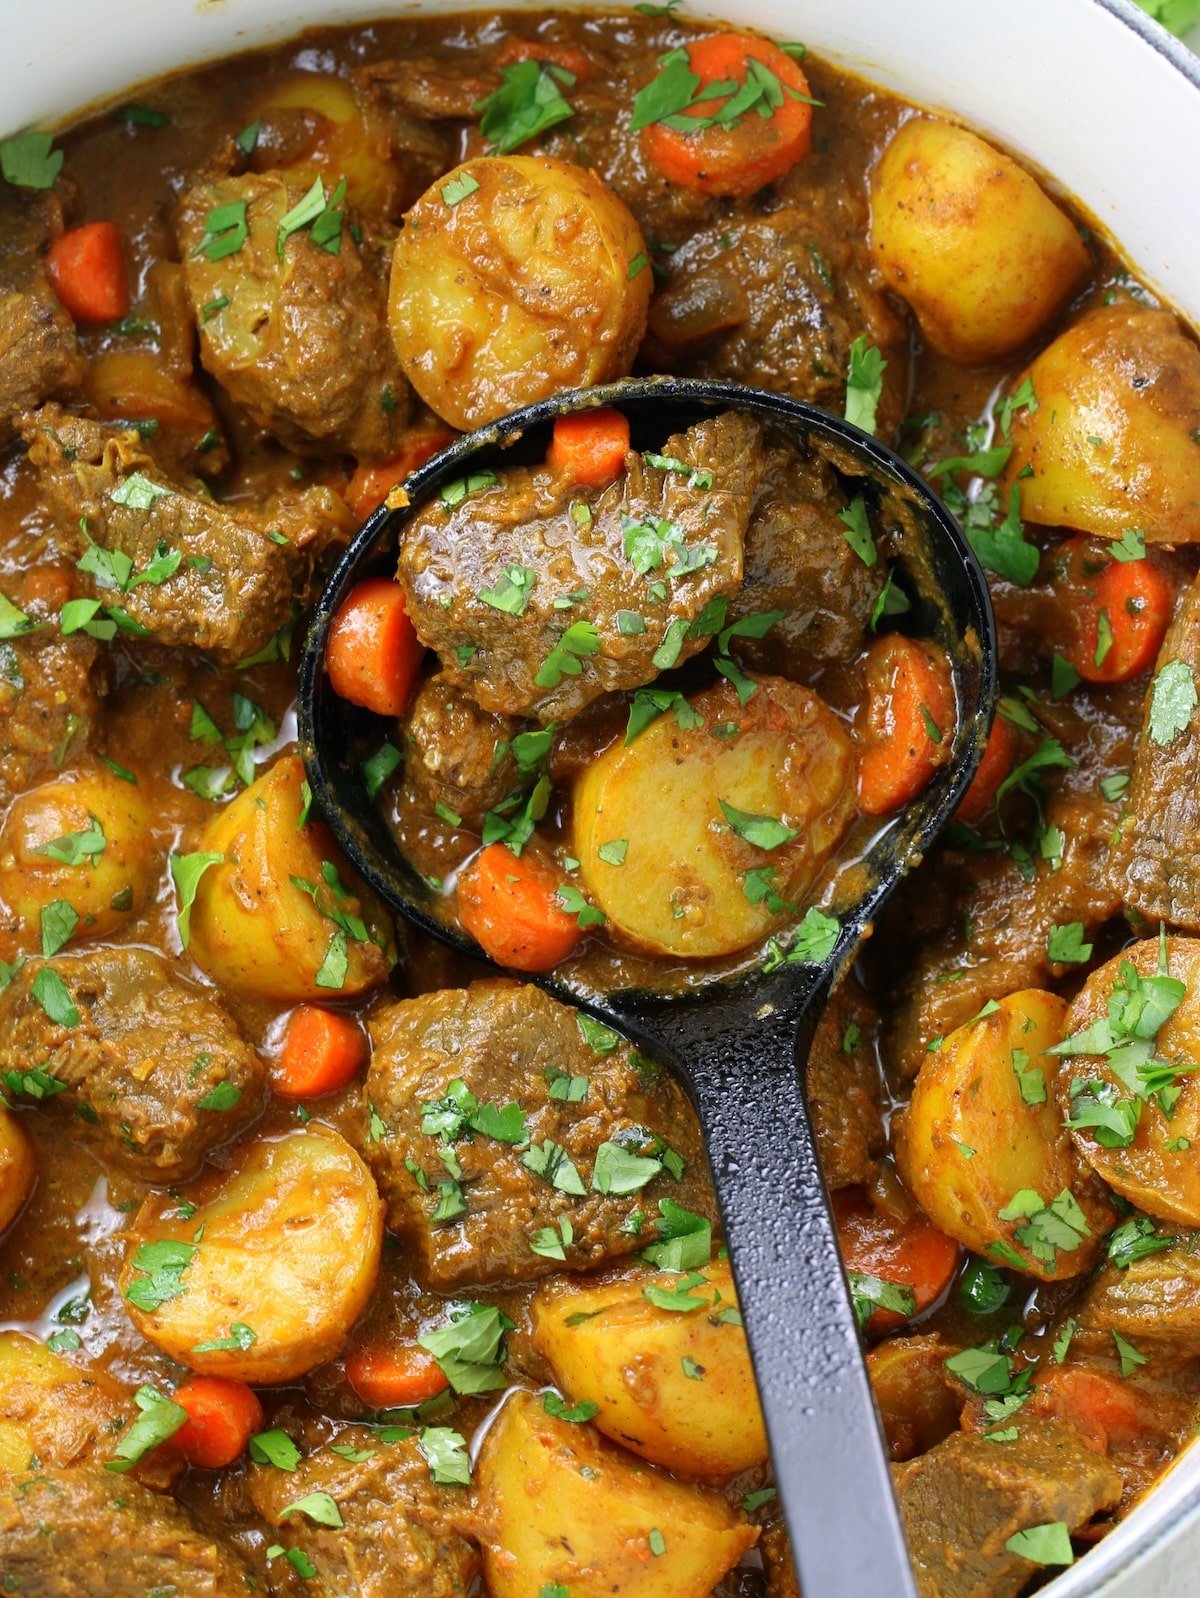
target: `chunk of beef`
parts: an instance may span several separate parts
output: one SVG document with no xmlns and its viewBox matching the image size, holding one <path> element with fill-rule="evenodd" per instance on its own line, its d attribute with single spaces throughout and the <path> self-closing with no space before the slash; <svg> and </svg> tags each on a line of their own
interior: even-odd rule
<svg viewBox="0 0 1200 1598">
<path fill-rule="evenodd" d="M 44 248 L 63 232 L 63 203 L 57 190 L 35 195 L 24 193 L 5 183 L 0 186 L 0 447 L 14 437 L 16 416 L 48 399 L 78 389 L 86 366 L 78 345 L 73 320 L 54 294 L 44 268 Z"/>
<path fill-rule="evenodd" d="M 100 697 L 94 669 L 98 645 L 84 633 L 63 637 L 56 625 L 43 623 L 39 630 L 0 644 L 0 805 L 27 789 L 86 745 L 90 729 L 99 714 Z"/>
<path fill-rule="evenodd" d="M 388 1207 L 388 1224 L 411 1249 L 420 1277 L 436 1291 L 456 1291 L 468 1284 L 531 1280 L 559 1270 L 586 1270 L 639 1249 L 642 1241 L 626 1226 L 633 1212 L 651 1210 L 662 1196 L 712 1212 L 695 1115 L 678 1087 L 611 1032 L 584 1032 L 579 1013 L 530 986 L 486 981 L 385 1006 L 371 1020 L 373 1055 L 364 1094 L 376 1129 L 363 1148 Z M 681 1179 L 643 1167 L 651 1182 L 637 1191 L 607 1192 L 606 1164 L 621 1153 L 600 1146 L 614 1143 L 635 1156 L 684 1163 Z M 564 1264 L 530 1248 L 536 1233 L 548 1229 L 558 1238 L 560 1222 L 571 1223 Z M 521 1112 L 512 1142 L 490 1134 L 495 1112 L 515 1103 Z M 477 1103 L 475 1127 L 456 1109 L 464 1087 Z"/>
<path fill-rule="evenodd" d="M 602 492 L 585 493 L 547 468 L 515 469 L 451 507 L 437 501 L 417 514 L 405 529 L 398 572 L 418 636 L 441 657 L 446 683 L 465 691 L 487 710 L 549 721 L 573 715 L 602 693 L 645 685 L 661 670 L 653 657 L 665 648 L 674 660 L 684 660 L 707 645 L 708 636 L 688 636 L 689 626 L 715 597 L 735 594 L 742 581 L 744 536 L 764 460 L 759 427 L 743 414 L 729 413 L 705 420 L 664 443 L 662 453 L 688 469 L 652 467 L 641 454 L 629 453 L 622 477 Z M 484 593 L 504 600 L 499 608 Z"/>
<path fill-rule="evenodd" d="M 251 1571 L 231 1548 L 202 1533 L 179 1503 L 123 1476 L 92 1468 L 45 1470 L 0 1485 L 0 1569 L 9 1590 L 35 1598 L 129 1598 L 133 1594 L 170 1594 L 172 1598 L 243 1598 L 255 1587 Z"/>
<path fill-rule="evenodd" d="M 282 218 L 305 196 L 303 188 L 290 188 L 278 174 L 246 175 L 196 183 L 183 197 L 177 226 L 190 296 L 199 327 L 201 362 L 237 404 L 282 442 L 297 450 L 342 451 L 375 461 L 396 455 L 411 411 L 412 395 L 399 363 L 387 327 L 388 251 L 371 225 L 354 218 L 356 233 L 343 224 L 337 254 L 315 241 L 312 229 L 299 229 L 288 236 L 281 255 L 277 246 Z M 248 237 L 239 250 L 212 260 L 203 250 L 207 219 L 217 208 L 244 204 Z M 205 309 L 227 298 L 216 313 Z"/>
<path fill-rule="evenodd" d="M 1099 1512 L 1114 1507 L 1121 1497 L 1121 1479 L 1108 1463 L 1084 1445 L 1075 1429 L 1046 1421 L 1022 1419 L 1017 1440 L 1000 1445 L 980 1435 L 958 1432 L 915 1460 L 893 1467 L 893 1476 L 921 1598 L 1015 1598 L 1042 1567 L 1005 1547 L 1007 1540 L 1019 1531 L 1053 1522 L 1065 1522 L 1072 1532 L 1078 1532 Z"/>
<path fill-rule="evenodd" d="M 281 1540 L 304 1551 L 316 1570 L 303 1589 L 315 1598 L 340 1598 L 352 1592 L 358 1598 L 461 1598 L 471 1590 L 479 1569 L 479 1553 L 460 1528 L 471 1519 L 463 1487 L 434 1485 L 427 1460 L 418 1449 L 416 1435 L 399 1442 L 383 1442 L 378 1431 L 367 1426 L 338 1428 L 328 1423 L 292 1424 L 289 1418 L 288 1433 L 301 1439 L 306 1455 L 294 1470 L 285 1472 L 268 1465 L 251 1465 L 246 1485 L 253 1507 L 270 1525 L 280 1528 Z M 283 1515 L 290 1505 L 314 1493 L 326 1493 L 337 1503 L 343 1525 L 334 1531 L 301 1514 Z M 332 1448 L 367 1456 L 349 1459 Z M 280 1591 L 292 1591 L 285 1579 Z"/>
<path fill-rule="evenodd" d="M 1138 740 L 1117 853 L 1117 867 L 1124 885 L 1125 903 L 1153 926 L 1162 920 L 1174 928 L 1200 934 L 1200 718 L 1192 714 L 1186 727 L 1161 744 L 1150 736 L 1151 695 L 1146 696 L 1145 717 Z M 1158 657 L 1156 671 L 1179 661 L 1195 676 L 1200 670 L 1200 580 L 1199 576 L 1181 596 Z"/>
<path fill-rule="evenodd" d="M 1087 939 L 1120 910 L 1121 892 L 1109 851 L 1118 808 L 1099 800 L 1058 796 L 1045 805 L 1046 827 L 1062 832 L 1063 852 L 1058 870 L 1046 859 L 1037 859 L 1032 882 L 1026 880 L 1026 867 L 1006 849 L 982 854 L 966 854 L 947 848 L 935 856 L 890 915 L 885 940 L 921 950 L 894 991 L 895 1014 L 889 1058 L 905 1077 L 916 1076 L 930 1043 L 976 1015 L 985 1002 L 1028 987 L 1041 986 L 1065 969 L 1049 959 L 1047 940 L 1052 926 L 1080 922 Z"/>
<path fill-rule="evenodd" d="M 483 710 L 439 673 L 423 681 L 401 723 L 405 791 L 413 803 L 428 811 L 440 804 L 461 817 L 465 827 L 480 828 L 484 814 L 516 789 L 520 777 L 508 747 L 519 726 L 512 720 Z"/>
<path fill-rule="evenodd" d="M 1093 1277 L 1077 1312 L 1076 1347 L 1079 1351 L 1110 1355 L 1113 1351 L 1112 1335 L 1114 1331 L 1154 1359 L 1154 1374 L 1161 1374 L 1164 1367 L 1200 1358 L 1200 1252 L 1196 1248 L 1197 1235 L 1185 1233 L 1174 1247 L 1133 1260 L 1126 1268 L 1108 1264 Z"/>
<path fill-rule="evenodd" d="M 43 1070 L 66 1086 L 44 1103 L 72 1111 L 104 1160 L 145 1180 L 165 1184 L 193 1175 L 209 1151 L 239 1133 L 263 1109 L 265 1073 L 260 1060 L 209 991 L 175 973 L 166 958 L 145 948 L 126 946 L 59 955 L 53 961 L 27 961 L 0 996 L 0 1063 L 5 1070 L 25 1073 Z M 64 990 L 68 1007 L 60 1019 L 54 997 Z"/>
<path fill-rule="evenodd" d="M 733 647 L 751 668 L 805 677 L 819 664 L 849 660 L 859 649 L 884 578 L 882 562 L 870 567 L 851 548 L 838 513 L 849 502 L 829 464 L 817 458 L 805 458 L 792 446 L 772 443 L 745 539 L 744 584 L 729 608 L 729 620 L 773 610 L 787 613 L 761 639 L 737 638 Z"/>
<path fill-rule="evenodd" d="M 263 648 L 292 615 L 294 603 L 303 600 L 316 556 L 332 537 L 349 533 L 354 521 L 341 499 L 324 487 L 284 493 L 254 512 L 217 505 L 194 480 L 168 478 L 136 433 L 70 415 L 51 405 L 23 421 L 22 432 L 49 499 L 72 528 L 85 517 L 87 537 L 107 551 L 121 550 L 134 564 L 130 581 L 119 592 L 98 577 L 98 593 L 158 643 L 201 649 L 235 663 Z"/>
<path fill-rule="evenodd" d="M 817 1027 L 807 1065 L 806 1095 L 824 1181 L 831 1190 L 870 1183 L 875 1173 L 877 1160 L 887 1145 L 880 1109 L 880 1084 L 873 1054 L 880 1018 L 852 977 L 835 993 Z"/>
<path fill-rule="evenodd" d="M 886 439 L 898 429 L 907 402 L 910 365 L 906 323 L 885 296 L 868 257 L 865 186 L 832 176 L 827 187 L 801 186 L 779 208 L 731 223 L 723 217 L 697 232 L 666 259 L 666 282 L 651 304 L 645 355 L 653 367 L 687 375 L 749 383 L 842 413 L 852 341 L 860 335 L 886 358 L 876 431 Z"/>
</svg>

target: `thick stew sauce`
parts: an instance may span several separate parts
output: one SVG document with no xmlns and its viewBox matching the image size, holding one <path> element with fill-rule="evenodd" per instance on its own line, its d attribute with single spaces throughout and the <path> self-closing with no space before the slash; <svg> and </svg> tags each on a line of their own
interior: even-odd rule
<svg viewBox="0 0 1200 1598">
<path fill-rule="evenodd" d="M 923 1598 L 1019 1598 L 1104 1536 L 1186 1444 L 1195 1426 L 1200 1328 L 1200 691 L 1200 349 L 1041 173 L 781 41 L 685 21 L 663 6 L 602 15 L 473 14 L 330 31 L 153 84 L 64 132 L 0 140 L 0 1592 L 23 1595 L 585 1598 L 795 1598 L 741 1317 L 693 1109 L 670 1073 L 584 1013 L 404 931 L 338 853 L 295 752 L 295 644 L 323 575 L 358 523 L 454 437 L 550 394 L 652 372 L 740 381 L 816 403 L 900 449 L 955 510 L 989 576 L 1000 629 L 1003 697 L 982 765 L 939 848 L 910 879 L 822 1020 L 807 1073 L 814 1123 Z M 913 624 L 900 521 L 841 469 L 732 408 L 635 448 L 618 403 L 559 420 L 544 457 L 465 477 L 411 508 L 390 571 L 358 587 L 335 620 L 325 666 L 350 715 L 372 714 L 362 779 L 449 918 L 510 969 L 694 980 L 713 970 L 820 960 L 836 936 L 845 873 L 944 763 L 958 711 L 947 659 Z"/>
</svg>

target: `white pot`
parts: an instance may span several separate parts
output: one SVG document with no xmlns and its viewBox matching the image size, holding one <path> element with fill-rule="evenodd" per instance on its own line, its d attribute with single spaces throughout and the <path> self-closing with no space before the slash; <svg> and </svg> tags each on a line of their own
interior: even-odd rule
<svg viewBox="0 0 1200 1598">
<path fill-rule="evenodd" d="M 1121 243 L 1143 280 L 1200 326 L 1200 239 L 1195 172 L 1200 145 L 1200 62 L 1126 0 L 840 0 L 728 0 L 723 4 L 687 4 L 689 17 L 720 16 L 795 40 L 916 102 L 955 113 L 1048 173 Z M 283 39 L 305 26 L 368 19 L 388 10 L 387 0 L 43 0 L 31 8 L 17 0 L 0 0 L 5 49 L 0 57 L 0 133 L 34 122 L 52 123 L 164 71 Z M 1192 1450 L 1119 1528 L 1082 1562 L 1046 1587 L 1047 1598 L 1193 1595 L 1197 1590 L 1194 1553 L 1181 1558 L 1180 1531 L 1189 1549 L 1200 1545 L 1200 1450 Z M 396 2 L 394 12 L 462 10 L 464 3 Z M 1163 1588 L 1167 1568 L 1176 1568 L 1180 1585 Z"/>
</svg>

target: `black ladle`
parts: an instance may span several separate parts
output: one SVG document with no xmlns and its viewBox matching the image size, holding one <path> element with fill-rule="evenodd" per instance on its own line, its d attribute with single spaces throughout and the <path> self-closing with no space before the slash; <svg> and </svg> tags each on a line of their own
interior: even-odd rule
<svg viewBox="0 0 1200 1598">
<path fill-rule="evenodd" d="M 644 379 L 556 397 L 513 414 L 457 442 L 412 475 L 405 487 L 415 508 L 470 471 L 543 459 L 554 419 L 563 412 L 614 404 L 628 416 L 636 447 L 654 448 L 707 413 L 737 408 L 789 431 L 802 448 L 814 438 L 848 471 L 860 472 L 865 493 L 907 506 L 912 527 L 899 558 L 912 608 L 905 630 L 937 640 L 951 659 L 959 712 L 949 757 L 924 793 L 878 834 L 867 852 L 861 897 L 839 910 L 841 925 L 834 949 L 821 965 L 786 965 L 772 973 L 706 980 L 685 994 L 626 990 L 602 994 L 552 974 L 532 979 L 551 994 L 575 1003 L 672 1061 L 692 1091 L 704 1134 L 770 1438 L 776 1481 L 805 1598 L 916 1598 L 878 1419 L 808 1117 L 797 1061 L 806 1056 L 824 1000 L 849 965 L 884 901 L 949 819 L 977 766 L 995 705 L 995 637 L 985 580 L 955 521 L 918 476 L 893 452 L 839 418 L 778 395 L 728 385 L 671 379 Z M 329 622 L 353 585 L 368 575 L 393 575 L 406 511 L 381 508 L 369 517 L 335 568 L 311 620 L 300 670 L 299 738 L 314 798 L 355 867 L 379 894 L 430 936 L 480 959 L 478 947 L 433 912 L 431 890 L 401 854 L 367 793 L 353 751 L 363 716 L 334 695 L 322 666 Z"/>
</svg>

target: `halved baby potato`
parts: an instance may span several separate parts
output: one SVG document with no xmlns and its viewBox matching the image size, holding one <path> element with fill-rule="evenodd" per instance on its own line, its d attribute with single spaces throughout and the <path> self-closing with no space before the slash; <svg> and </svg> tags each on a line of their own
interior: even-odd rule
<svg viewBox="0 0 1200 1598">
<path fill-rule="evenodd" d="M 0 1104 L 0 1235 L 4 1232 L 21 1211 L 33 1188 L 37 1173 L 36 1157 L 30 1140 L 20 1123 L 20 1118 L 11 1110 Z"/>
<path fill-rule="evenodd" d="M 547 1415 L 541 1396 L 518 1392 L 508 1399 L 487 1434 L 477 1469 L 480 1509 L 492 1532 L 483 1547 L 487 1588 L 494 1598 L 530 1598 L 534 1594 L 565 1589 L 572 1598 L 706 1598 L 756 1541 L 759 1533 L 718 1493 L 680 1482 L 644 1466 L 602 1439 L 590 1425 L 569 1423 Z"/>
<path fill-rule="evenodd" d="M 896 1163 L 906 1185 L 937 1227 L 969 1248 L 1042 1279 L 1059 1280 L 1088 1270 L 1115 1215 L 1076 1156 L 1056 1099 L 1056 1087 L 1063 1065 L 1049 1050 L 1062 1040 L 1066 1002 L 1050 992 L 1027 990 L 1005 997 L 992 1009 L 953 1031 L 921 1065 L 910 1104 L 894 1123 Z M 1069 1218 L 1072 1204 L 1059 1198 L 1065 1191 L 1080 1211 L 1085 1230 L 1036 1222 L 1031 1194 L 1048 1206 L 1057 1199 Z"/>
<path fill-rule="evenodd" d="M 756 691 L 743 707 L 732 685 L 724 681 L 692 697 L 685 728 L 673 711 L 662 715 L 630 743 L 616 743 L 582 772 L 572 792 L 573 848 L 590 896 L 616 932 L 649 951 L 698 958 L 729 954 L 762 938 L 781 918 L 780 901 L 799 902 L 844 835 L 855 811 L 855 761 L 850 736 L 834 714 L 812 690 L 780 678 L 759 677 Z M 748 840 L 754 836 L 768 843 L 782 833 L 752 824 L 766 820 L 794 835 L 767 848 Z"/>
<path fill-rule="evenodd" d="M 212 817 L 196 848 L 222 857 L 201 876 L 190 916 L 189 952 L 221 987 L 246 998 L 288 1002 L 356 995 L 384 982 L 393 961 L 392 928 L 386 909 L 354 876 L 323 824 L 302 818 L 305 806 L 303 764 L 297 755 L 286 756 Z"/>
<path fill-rule="evenodd" d="M 308 188 L 319 175 L 331 193 L 344 177 L 350 202 L 373 217 L 389 218 L 401 193 L 401 175 L 391 155 L 386 112 L 360 102 L 349 82 L 337 75 L 305 70 L 277 77 L 253 109 L 270 129 L 278 126 L 283 133 L 290 112 L 305 130 L 296 150 L 281 149 L 284 160 L 270 165 L 286 183 Z"/>
<path fill-rule="evenodd" d="M 1047 346 L 1017 382 L 1030 381 L 1038 404 L 1015 412 L 1012 429 L 1013 449 L 1006 470 L 1001 501 L 1007 504 L 1010 485 L 1019 487 L 1021 516 L 1036 523 L 1117 538 L 1129 527 L 1140 528 L 1149 542 L 1200 542 L 1200 349 L 1171 313 L 1128 301 L 1092 309 Z"/>
<path fill-rule="evenodd" d="M 162 853 L 153 839 L 151 810 L 139 786 L 123 779 L 97 762 L 88 760 L 75 769 L 25 792 L 12 803 L 0 832 L 0 905 L 12 914 L 16 944 L 26 952 L 44 945 L 43 917 L 51 906 L 59 906 L 58 933 L 68 931 L 72 942 L 110 935 L 136 916 L 144 906 L 161 867 Z M 62 946 L 56 934 L 53 949 Z"/>
<path fill-rule="evenodd" d="M 634 218 L 617 195 L 589 170 L 540 156 L 474 158 L 438 180 L 409 211 L 393 252 L 388 325 L 405 374 L 426 404 L 452 426 L 466 431 L 563 389 L 609 381 L 627 375 L 645 331 L 652 279 L 647 248 Z"/>
<path fill-rule="evenodd" d="M 571 1400 L 598 1404 L 594 1425 L 605 1434 L 648 1460 L 684 1475 L 702 1478 L 727 1477 L 761 1464 L 768 1458 L 768 1444 L 744 1330 L 740 1321 L 714 1310 L 684 1314 L 660 1308 L 645 1299 L 643 1289 L 653 1278 L 642 1273 L 595 1285 L 551 1281 L 537 1292 L 531 1304 L 534 1344 L 550 1363 L 558 1383 Z M 736 1296 L 729 1264 L 715 1261 L 704 1269 L 708 1292 L 716 1291 L 722 1308 L 736 1308 Z"/>
<path fill-rule="evenodd" d="M 1095 1127 L 1074 1127 L 1071 1134 L 1082 1157 L 1112 1189 L 1144 1211 L 1163 1220 L 1186 1226 L 1200 1226 L 1200 1073 L 1196 1069 L 1200 1051 L 1200 940 L 1172 936 L 1166 940 L 1167 974 L 1187 985 L 1178 1007 L 1157 1033 L 1154 1058 L 1182 1064 L 1175 1084 L 1180 1091 L 1169 1118 L 1153 1096 L 1140 1100 L 1136 1127 L 1129 1146 L 1106 1147 L 1097 1140 Z M 1071 1038 L 1107 1015 L 1110 997 L 1125 984 L 1122 968 L 1131 966 L 1139 978 L 1156 976 L 1160 952 L 1158 939 L 1148 939 L 1127 948 L 1091 974 L 1066 1014 L 1065 1032 Z M 1064 1058 L 1057 1082 L 1057 1110 L 1065 1120 L 1079 1096 L 1074 1085 L 1097 1082 L 1121 1099 L 1130 1100 L 1129 1088 L 1103 1054 L 1084 1054 Z"/>
<path fill-rule="evenodd" d="M 1080 286 L 1089 269 L 1089 254 L 1073 222 L 1017 163 L 965 128 L 922 115 L 903 123 L 883 153 L 871 181 L 871 252 L 888 286 L 913 308 L 927 341 L 940 352 L 968 365 L 1004 359 L 1027 345 Z"/>
<path fill-rule="evenodd" d="M 139 1415 L 131 1390 L 106 1371 L 75 1364 L 25 1334 L 10 1331 L 0 1333 L 0 1473 L 27 1474 L 33 1460 L 46 1469 L 112 1461 L 117 1438 Z M 157 1448 L 136 1466 L 135 1475 L 147 1485 L 164 1491 L 183 1468 L 183 1456 L 171 1446 Z"/>
<path fill-rule="evenodd" d="M 173 1194 L 151 1193 L 143 1203 L 133 1223 L 120 1285 L 127 1312 L 142 1335 L 172 1358 L 198 1372 L 256 1383 L 288 1382 L 337 1355 L 371 1296 L 380 1260 L 384 1210 L 371 1175 L 353 1148 L 333 1129 L 315 1124 L 278 1138 L 263 1138 L 244 1146 L 229 1173 L 207 1173 Z"/>
</svg>

